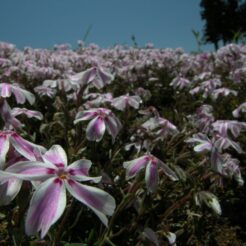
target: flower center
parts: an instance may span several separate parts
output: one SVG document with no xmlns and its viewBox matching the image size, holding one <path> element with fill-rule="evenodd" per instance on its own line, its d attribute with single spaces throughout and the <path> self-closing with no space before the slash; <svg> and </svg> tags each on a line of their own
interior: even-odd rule
<svg viewBox="0 0 246 246">
<path fill-rule="evenodd" d="M 154 156 L 150 155 L 148 156 L 150 161 L 151 161 L 151 163 L 155 165 L 157 162 L 157 160 Z"/>
<path fill-rule="evenodd" d="M 63 180 L 66 179 L 67 179 L 67 174 L 68 174 L 63 168 L 59 168 L 61 169 L 58 169 L 56 173 L 59 178 Z"/>
<path fill-rule="evenodd" d="M 104 119 L 106 115 L 105 114 L 104 112 L 100 111 L 99 110 L 98 114 L 97 114 L 99 118 Z"/>
</svg>

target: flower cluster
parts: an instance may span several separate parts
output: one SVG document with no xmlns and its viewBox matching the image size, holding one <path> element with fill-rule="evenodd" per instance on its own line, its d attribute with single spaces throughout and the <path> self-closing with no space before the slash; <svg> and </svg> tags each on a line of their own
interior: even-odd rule
<svg viewBox="0 0 246 246">
<path fill-rule="evenodd" d="M 219 216 L 224 212 L 223 205 L 219 201 L 227 200 L 227 206 L 235 206 L 227 197 L 231 196 L 236 203 L 245 205 L 242 189 L 245 177 L 245 140 L 244 133 L 246 129 L 245 114 L 246 46 L 230 44 L 212 53 L 186 54 L 180 49 L 157 49 L 150 44 L 142 48 L 119 46 L 103 49 L 94 44 L 86 46 L 81 41 L 73 51 L 68 44 L 55 45 L 53 49 L 33 49 L 29 47 L 19 50 L 10 44 L 0 43 L 0 204 L 4 206 L 3 215 L 8 214 L 9 219 L 3 218 L 0 222 L 3 234 L 8 234 L 9 244 L 24 245 L 31 240 L 56 245 L 65 242 L 79 241 L 89 245 L 148 245 L 148 240 L 157 245 L 164 245 L 167 239 L 171 245 L 181 240 L 186 244 L 213 244 L 217 239 L 205 237 L 211 230 L 211 219 L 221 227 L 229 224 L 228 213 L 220 218 L 203 215 L 212 211 Z M 203 221 L 204 241 L 200 240 L 195 227 L 189 225 L 195 219 L 198 223 L 201 217 Z M 103 225 L 92 222 L 96 214 Z M 22 231 L 25 220 L 26 237 Z M 10 235 L 11 228 L 19 233 Z M 180 218 L 186 222 L 180 223 Z"/>
</svg>

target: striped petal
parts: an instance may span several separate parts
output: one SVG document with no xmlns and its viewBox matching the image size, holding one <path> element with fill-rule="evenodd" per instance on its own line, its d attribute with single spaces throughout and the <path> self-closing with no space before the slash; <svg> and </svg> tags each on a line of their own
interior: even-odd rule
<svg viewBox="0 0 246 246">
<path fill-rule="evenodd" d="M 0 205 L 7 205 L 16 197 L 19 192 L 21 188 L 22 184 L 23 181 L 19 179 L 15 178 L 10 178 L 8 181 L 2 184 L 0 184 L 0 197 L 1 197 L 0 201 Z"/>
<path fill-rule="evenodd" d="M 67 156 L 63 148 L 59 145 L 53 145 L 42 157 L 45 162 L 51 163 L 58 167 L 66 167 L 67 165 Z"/>
<path fill-rule="evenodd" d="M 112 215 L 114 211 L 116 206 L 114 198 L 111 195 L 104 191 L 98 188 L 85 185 L 83 185 L 77 182 L 72 180 L 67 180 L 69 181 L 65 181 L 65 183 L 66 187 L 71 194 L 73 196 L 78 200 L 93 210 L 100 219 L 105 226 L 107 226 L 108 222 L 106 215 Z"/>
<path fill-rule="evenodd" d="M 93 67 L 91 68 L 90 68 L 83 72 L 82 75 L 81 79 L 84 84 L 88 84 L 94 80 L 96 76 L 96 69 L 97 68 Z"/>
<path fill-rule="evenodd" d="M 97 89 L 100 89 L 104 87 L 104 83 L 102 79 L 100 77 L 96 76 L 91 82 Z"/>
<path fill-rule="evenodd" d="M 43 238 L 46 234 L 52 225 L 60 218 L 63 213 L 65 209 L 66 203 L 66 193 L 64 184 L 58 179 L 52 178 L 39 185 L 37 189 L 34 193 L 30 202 L 30 205 L 28 210 L 27 215 L 25 226 L 26 234 L 31 235 L 41 232 L 41 238 Z"/>
<path fill-rule="evenodd" d="M 123 164 L 124 168 L 126 168 L 126 179 L 129 179 L 134 177 L 141 169 L 145 168 L 149 160 L 148 156 L 143 156 L 141 157 L 131 161 L 125 162 Z"/>
<path fill-rule="evenodd" d="M 28 118 L 35 118 L 39 120 L 42 120 L 43 118 L 43 116 L 41 112 L 32 110 L 29 110 L 25 108 L 19 108 L 15 107 L 17 108 L 13 108 L 11 113 L 13 116 L 17 116 L 21 114 L 25 114 Z"/>
<path fill-rule="evenodd" d="M 0 170 L 0 185 L 1 185 L 7 182 L 12 178 L 16 178 L 16 175 L 15 174 Z"/>
<path fill-rule="evenodd" d="M 25 161 L 21 162 L 17 162 L 16 164 L 12 165 L 5 170 L 6 175 L 12 174 L 13 175 L 18 178 L 25 180 L 44 180 L 50 177 L 54 176 L 55 169 L 55 166 L 51 164 L 47 163 L 31 161 Z M 4 176 L 4 174 L 0 176 Z"/>
<path fill-rule="evenodd" d="M 214 148 L 213 146 L 211 153 L 211 165 L 212 169 L 216 171 L 217 172 L 222 173 L 223 169 L 223 165 L 224 161 L 222 157 L 222 155 L 215 146 Z"/>
<path fill-rule="evenodd" d="M 3 168 L 5 165 L 6 156 L 9 149 L 9 136 L 5 134 L 0 134 L 0 169 L 4 169 Z"/>
<path fill-rule="evenodd" d="M 96 110 L 97 109 L 90 109 L 92 110 L 81 111 L 83 112 L 78 112 L 75 118 L 74 124 L 76 124 L 81 121 L 87 120 L 91 120 L 93 118 L 97 115 Z"/>
<path fill-rule="evenodd" d="M 98 71 L 98 74 L 101 79 L 102 80 L 104 84 L 108 84 L 114 79 L 114 75 L 105 71 L 100 68 L 96 71 Z"/>
<path fill-rule="evenodd" d="M 12 90 L 17 102 L 17 103 L 24 104 L 26 100 L 32 105 L 35 101 L 35 96 L 31 93 L 28 91 L 16 86 L 12 86 Z"/>
<path fill-rule="evenodd" d="M 105 118 L 105 121 L 108 133 L 114 138 L 112 139 L 115 139 L 119 132 L 121 128 L 122 127 L 120 121 L 115 117 L 109 116 Z"/>
<path fill-rule="evenodd" d="M 198 152 L 202 152 L 206 150 L 210 151 L 212 147 L 211 143 L 207 142 L 202 142 L 204 143 L 198 144 L 198 145 L 194 147 L 194 151 Z"/>
<path fill-rule="evenodd" d="M 148 191 L 153 192 L 156 190 L 158 182 L 158 173 L 157 166 L 155 165 L 158 165 L 151 162 L 150 161 L 147 165 L 145 175 L 145 180 L 147 187 Z"/>
<path fill-rule="evenodd" d="M 127 99 L 123 98 L 125 97 L 123 96 L 115 98 L 112 100 L 112 101 L 111 105 L 117 109 L 123 111 L 126 109 L 127 105 Z"/>
<path fill-rule="evenodd" d="M 128 104 L 132 107 L 136 109 L 138 109 L 140 104 L 142 101 L 140 97 L 138 96 L 133 96 L 129 97 L 129 99 Z"/>
<path fill-rule="evenodd" d="M 22 137 L 15 133 L 13 133 L 10 138 L 10 141 L 13 146 L 16 150 L 16 151 L 29 160 L 35 161 L 37 159 L 37 155 L 41 154 L 39 153 L 45 151 L 45 148 L 41 146 L 37 145 L 34 144 L 22 138 Z"/>
<path fill-rule="evenodd" d="M 0 93 L 1 97 L 6 98 L 6 97 L 10 97 L 12 92 L 11 89 L 11 88 L 10 84 L 5 83 L 1 83 L 0 86 Z"/>
<path fill-rule="evenodd" d="M 86 132 L 87 139 L 91 141 L 97 141 L 97 142 L 101 140 L 105 132 L 106 127 L 104 121 L 101 117 L 97 117 L 91 121 L 90 122 L 87 127 Z"/>
<path fill-rule="evenodd" d="M 167 176 L 173 181 L 175 181 L 179 180 L 178 176 L 176 175 L 174 171 L 161 161 L 159 159 L 159 164 L 161 168 L 165 174 Z"/>
<path fill-rule="evenodd" d="M 101 176 L 99 177 L 89 177 L 89 170 L 92 164 L 90 160 L 83 159 L 81 160 L 76 161 L 70 165 L 69 166 L 67 169 L 67 171 L 72 177 L 73 175 L 73 179 L 75 179 L 78 181 L 92 181 L 96 183 L 97 183 L 101 181 Z"/>
</svg>

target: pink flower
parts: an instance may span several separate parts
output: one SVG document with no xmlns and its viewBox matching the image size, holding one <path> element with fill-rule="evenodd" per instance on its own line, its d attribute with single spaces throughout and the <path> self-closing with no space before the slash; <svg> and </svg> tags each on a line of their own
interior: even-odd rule
<svg viewBox="0 0 246 246">
<path fill-rule="evenodd" d="M 224 136 L 228 136 L 228 132 L 230 129 L 230 131 L 234 137 L 238 137 L 241 131 L 246 130 L 246 123 L 237 121 L 235 120 L 216 120 L 212 125 L 214 129 L 214 131 L 218 132 L 220 135 Z"/>
<path fill-rule="evenodd" d="M 12 178 L 11 174 L 7 179 L 8 180 L 3 179 L 0 183 L 0 197 L 1 197 L 0 201 L 0 205 L 6 205 L 10 204 L 12 200 L 16 197 L 20 190 L 23 182 L 22 180 L 13 176 Z M 10 149 L 8 157 L 8 160 L 5 164 L 4 162 L 4 169 L 14 164 L 19 161 L 22 161 L 27 160 L 26 158 L 22 156 L 17 152 L 13 149 Z M 3 166 L 1 167 L 2 169 L 3 167 Z"/>
<path fill-rule="evenodd" d="M 211 105 L 203 104 L 203 105 L 199 107 L 196 111 L 195 118 L 195 122 L 194 122 L 196 127 L 200 129 L 203 132 L 208 134 L 211 129 L 211 125 L 214 121 L 215 120 L 213 114 L 213 108 Z"/>
<path fill-rule="evenodd" d="M 47 96 L 51 98 L 53 98 L 56 92 L 57 91 L 53 88 L 48 87 L 48 86 L 41 85 L 36 87 L 35 86 L 34 90 L 38 95 L 43 96 Z"/>
<path fill-rule="evenodd" d="M 198 86 L 189 91 L 191 95 L 192 95 L 196 94 L 200 92 L 203 92 L 203 98 L 206 98 L 211 95 L 216 88 L 220 86 L 221 86 L 222 83 L 220 79 L 218 78 L 214 78 L 203 82 Z"/>
<path fill-rule="evenodd" d="M 158 138 L 162 139 L 166 137 L 166 136 L 170 134 L 170 135 L 178 133 L 178 130 L 175 125 L 174 126 L 171 122 L 164 118 L 158 116 L 150 118 L 140 126 L 149 131 L 157 130 L 155 133 L 157 137 Z"/>
<path fill-rule="evenodd" d="M 16 107 L 12 109 L 11 113 L 13 116 L 17 116 L 21 114 L 27 115 L 26 116 L 29 118 L 35 118 L 39 120 L 42 120 L 43 118 L 43 116 L 41 112 L 32 110 L 29 110 L 25 108 L 20 108 Z"/>
<path fill-rule="evenodd" d="M 4 98 L 10 97 L 12 93 L 13 93 L 18 104 L 24 104 L 26 100 L 31 104 L 33 104 L 35 101 L 35 96 L 31 93 L 28 91 L 23 89 L 16 85 L 5 83 L 0 83 L 0 96 Z"/>
<path fill-rule="evenodd" d="M 23 124 L 17 119 L 15 117 L 12 113 L 12 110 L 9 105 L 7 101 L 5 100 L 1 102 L 0 103 L 0 113 L 1 117 L 5 124 L 4 127 L 6 129 L 18 128 L 22 128 L 23 126 Z"/>
<path fill-rule="evenodd" d="M 81 86 L 88 85 L 92 84 L 94 86 L 98 89 L 100 89 L 104 87 L 105 85 L 110 84 L 114 77 L 113 75 L 103 70 L 102 68 L 96 66 L 91 68 L 90 68 L 85 71 L 78 73 L 72 76 L 70 76 L 70 80 L 75 84 L 80 84 Z"/>
<path fill-rule="evenodd" d="M 191 82 L 188 80 L 182 77 L 178 76 L 179 77 L 174 78 L 170 84 L 170 86 L 173 86 L 175 90 L 176 89 L 180 89 L 181 90 L 185 88 L 190 86 Z"/>
<path fill-rule="evenodd" d="M 213 194 L 210 192 L 205 191 L 201 191 L 195 194 L 195 201 L 198 206 L 202 206 L 200 205 L 204 204 L 208 207 L 212 209 L 216 214 L 221 215 L 222 213 L 220 204 L 217 197 Z"/>
<path fill-rule="evenodd" d="M 42 153 L 43 153 L 47 150 L 44 147 L 33 144 L 24 139 L 19 136 L 14 132 L 8 131 L 2 132 L 1 130 L 0 135 L 0 170 L 4 170 L 19 161 L 33 160 L 39 160 Z M 0 178 L 0 194 L 1 198 L 0 201 L 0 205 L 7 205 L 16 197 L 20 190 L 22 185 L 22 180 L 10 174 Z M 4 171 L 0 171 L 1 173 Z"/>
<path fill-rule="evenodd" d="M 82 105 L 87 109 L 95 107 L 98 107 L 102 105 L 102 104 L 111 103 L 113 98 L 112 93 L 106 93 L 102 94 L 98 93 L 92 93 L 85 95 L 83 98 L 87 100 L 89 99 L 93 99 L 89 101 L 85 101 L 87 102 Z"/>
<path fill-rule="evenodd" d="M 246 102 L 243 103 L 236 108 L 232 113 L 235 118 L 239 118 L 241 112 L 242 113 L 246 113 Z"/>
<path fill-rule="evenodd" d="M 122 127 L 120 122 L 115 116 L 112 112 L 111 110 L 104 108 L 94 108 L 96 109 L 85 110 L 87 111 L 78 112 L 75 119 L 74 124 L 76 124 L 81 121 L 87 120 L 91 120 L 87 127 L 86 132 L 87 139 L 91 141 L 95 141 L 99 142 L 102 138 L 104 134 L 106 129 L 107 129 L 108 132 L 112 137 L 114 141 L 119 132 L 121 128 Z"/>
<path fill-rule="evenodd" d="M 115 108 L 119 110 L 123 111 L 130 106 L 136 109 L 138 109 L 140 104 L 142 101 L 140 97 L 138 96 L 130 96 L 127 94 L 113 99 L 111 105 Z"/>
<path fill-rule="evenodd" d="M 11 147 L 12 147 L 22 156 L 29 160 L 35 161 L 37 157 L 41 153 L 45 151 L 45 148 L 41 146 L 32 143 L 24 139 L 15 132 L 13 131 L 0 131 L 0 169 L 2 169 L 5 165 L 6 156 Z"/>
<path fill-rule="evenodd" d="M 60 218 L 64 211 L 66 206 L 66 189 L 74 197 L 82 203 L 89 207 L 100 219 L 107 227 L 108 221 L 106 215 L 112 215 L 115 208 L 115 201 L 113 197 L 106 192 L 98 188 L 80 184 L 79 181 L 92 181 L 96 183 L 100 181 L 102 177 L 89 177 L 88 173 L 92 163 L 88 160 L 77 160 L 67 167 L 67 157 L 65 152 L 62 147 L 58 145 L 53 145 L 42 157 L 43 161 L 29 161 L 19 162 L 7 168 L 5 173 L 1 173 L 2 176 L 14 175 L 19 178 L 25 180 L 37 180 L 42 181 L 33 194 L 27 214 L 25 229 L 27 235 L 32 235 L 41 231 L 41 239 L 45 236 L 51 226 Z"/>
<path fill-rule="evenodd" d="M 216 134 L 214 138 L 213 137 L 214 145 L 218 150 L 220 152 L 221 152 L 226 149 L 230 147 L 234 148 L 238 153 L 243 153 L 243 152 L 242 148 L 241 148 L 239 143 L 234 141 L 231 139 L 226 135 L 224 135 Z"/>
<path fill-rule="evenodd" d="M 202 133 L 197 133 L 199 134 L 193 134 L 193 136 L 184 141 L 187 143 L 196 143 L 198 144 L 194 147 L 194 151 L 199 152 L 207 151 L 211 151 L 213 146 L 213 144 L 211 140 L 206 135 Z"/>
<path fill-rule="evenodd" d="M 42 85 L 41 87 L 38 87 L 38 89 L 42 88 L 40 89 L 48 88 L 46 89 L 48 93 L 52 93 L 52 97 L 56 92 L 56 89 L 61 90 L 67 92 L 71 91 L 69 90 L 74 90 L 78 89 L 79 85 L 74 84 L 70 79 L 60 79 L 56 80 L 45 80 Z M 53 90 L 48 90 L 48 89 L 52 89 Z M 36 88 L 37 90 L 37 86 Z M 46 95 L 48 95 L 47 93 Z"/>
<path fill-rule="evenodd" d="M 212 93 L 211 95 L 214 100 L 215 100 L 220 96 L 224 96 L 224 97 L 229 95 L 230 94 L 235 95 L 233 96 L 237 96 L 238 92 L 237 94 L 237 91 L 226 88 L 222 87 L 224 88 L 215 89 Z"/>
<path fill-rule="evenodd" d="M 2 118 L 5 123 L 5 128 L 10 129 L 11 127 L 16 128 L 22 128 L 24 125 L 15 117 L 21 114 L 25 114 L 28 118 L 35 118 L 41 120 L 43 119 L 43 115 L 40 112 L 26 109 L 27 108 L 16 108 L 18 107 L 11 109 L 10 107 L 6 100 L 5 100 L 1 103 L 0 104 L 0 114 Z"/>
<path fill-rule="evenodd" d="M 239 144 L 226 136 L 221 135 L 217 134 L 212 138 L 212 140 L 208 138 L 208 136 L 202 133 L 197 133 L 199 134 L 193 134 L 192 138 L 188 138 L 185 142 L 190 143 L 197 143 L 193 150 L 199 153 L 207 151 L 212 153 L 210 157 L 211 161 L 211 167 L 216 171 L 220 173 L 222 173 L 223 166 L 224 162 L 222 158 L 221 152 L 225 149 L 229 148 L 230 147 L 234 148 L 238 153 L 242 153 L 243 152 Z"/>
<path fill-rule="evenodd" d="M 243 186 L 244 182 L 243 178 L 242 178 L 240 169 L 239 164 L 240 163 L 239 160 L 232 158 L 230 154 L 223 154 L 221 157 L 223 161 L 223 174 L 227 176 L 232 177 L 237 181 L 240 186 Z"/>
<path fill-rule="evenodd" d="M 124 168 L 126 168 L 126 179 L 130 179 L 136 176 L 141 170 L 145 168 L 145 181 L 149 192 L 153 192 L 156 190 L 158 182 L 158 168 L 160 167 L 169 178 L 174 181 L 178 180 L 178 178 L 176 174 L 165 164 L 160 160 L 154 156 L 150 154 L 147 154 L 143 156 L 138 158 L 131 161 L 125 162 L 123 164 Z"/>
</svg>

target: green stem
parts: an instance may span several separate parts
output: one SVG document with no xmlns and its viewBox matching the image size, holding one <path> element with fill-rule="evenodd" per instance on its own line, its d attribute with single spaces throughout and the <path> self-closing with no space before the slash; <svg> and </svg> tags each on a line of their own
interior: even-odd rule
<svg viewBox="0 0 246 246">
<path fill-rule="evenodd" d="M 173 211 L 177 209 L 189 200 L 193 193 L 191 190 L 190 192 L 177 201 L 168 208 L 164 213 L 165 214 L 160 215 L 159 217 L 163 218 L 161 219 L 165 219 L 170 215 L 171 215 Z"/>
<path fill-rule="evenodd" d="M 106 238 L 106 242 L 111 246 L 118 246 L 112 242 L 109 238 Z"/>
<path fill-rule="evenodd" d="M 103 246 L 107 240 L 111 238 L 112 237 L 111 232 L 112 228 L 114 224 L 115 220 L 119 214 L 131 200 L 135 198 L 135 196 L 134 196 L 139 187 L 140 183 L 139 180 L 135 180 L 135 181 L 131 186 L 128 191 L 128 192 L 123 198 L 121 202 L 117 207 L 109 223 L 108 227 L 104 232 L 101 240 L 99 240 L 99 242 L 98 246 Z"/>
<path fill-rule="evenodd" d="M 126 205 L 133 194 L 129 194 L 129 193 L 125 195 L 121 202 L 118 206 L 116 210 L 109 223 L 108 227 L 103 234 L 102 238 L 103 239 L 98 241 L 100 242 L 98 246 L 103 246 L 105 243 L 106 241 L 107 243 L 110 238 L 110 233 L 112 229 L 114 222 L 116 218 L 120 212 L 125 206 Z"/>
</svg>

